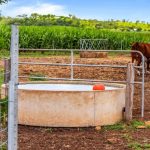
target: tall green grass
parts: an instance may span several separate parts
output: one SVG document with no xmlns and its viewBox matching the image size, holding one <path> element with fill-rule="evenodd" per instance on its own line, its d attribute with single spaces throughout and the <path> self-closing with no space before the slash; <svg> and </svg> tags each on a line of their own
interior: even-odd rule
<svg viewBox="0 0 150 150">
<path fill-rule="evenodd" d="M 10 45 L 10 39 L 11 31 L 10 26 L 8 26 L 0 25 L 0 49 L 9 49 Z"/>
<path fill-rule="evenodd" d="M 122 43 L 122 48 L 125 49 L 130 49 L 132 43 L 136 41 L 143 42 L 150 42 L 150 32 L 123 32 L 113 31 L 101 29 L 82 28 L 58 26 L 20 26 L 19 29 L 19 35 L 20 41 L 19 46 L 22 48 L 56 48 L 71 49 L 69 48 L 79 49 L 80 47 L 80 42 L 79 44 L 80 39 L 108 39 L 108 49 L 121 49 L 121 41 Z M 10 26 L 2 26 L 1 24 L 0 29 L 0 49 L 9 49 L 10 47 Z"/>
<path fill-rule="evenodd" d="M 7 97 L 3 99 L 2 100 L 0 96 L 0 120 L 2 127 L 6 127 L 6 123 L 8 110 L 8 98 Z M 4 82 L 4 71 L 1 67 L 0 70 L 0 89 L 1 91 L 1 87 Z"/>
</svg>

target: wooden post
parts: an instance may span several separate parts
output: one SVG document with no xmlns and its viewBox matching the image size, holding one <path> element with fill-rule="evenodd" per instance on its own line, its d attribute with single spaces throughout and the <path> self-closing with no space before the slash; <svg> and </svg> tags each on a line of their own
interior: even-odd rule
<svg viewBox="0 0 150 150">
<path fill-rule="evenodd" d="M 132 120 L 132 114 L 133 104 L 134 88 L 134 83 L 133 85 L 134 81 L 134 76 L 135 78 L 134 69 L 134 64 L 132 63 L 128 63 L 127 68 L 127 79 L 126 94 L 125 109 L 125 119 L 128 123 L 129 122 Z"/>
<path fill-rule="evenodd" d="M 10 66 L 11 62 L 10 64 L 10 59 L 6 58 L 4 60 L 4 82 L 5 84 L 9 82 L 10 78 L 10 68 L 11 70 Z"/>
<path fill-rule="evenodd" d="M 5 88 L 5 92 L 3 96 L 6 98 L 8 95 L 8 84 L 10 80 L 10 73 L 11 67 L 10 68 L 11 64 L 11 63 L 10 59 L 6 58 L 4 60 L 4 80 Z"/>
</svg>

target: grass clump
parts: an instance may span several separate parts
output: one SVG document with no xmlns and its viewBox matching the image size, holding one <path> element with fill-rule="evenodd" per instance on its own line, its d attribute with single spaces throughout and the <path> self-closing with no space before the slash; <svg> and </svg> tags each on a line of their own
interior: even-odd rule
<svg viewBox="0 0 150 150">
<path fill-rule="evenodd" d="M 150 144 L 144 144 L 143 147 L 148 150 L 149 148 L 150 150 Z"/>
<path fill-rule="evenodd" d="M 150 150 L 150 144 L 141 144 L 137 142 L 133 142 L 129 144 L 128 143 L 128 148 L 131 148 L 135 150 Z"/>
<path fill-rule="evenodd" d="M 8 98 L 4 98 L 6 99 L 1 99 L 0 102 L 0 114 L 1 118 L 0 119 L 2 120 L 0 120 L 2 124 L 3 128 L 4 126 L 5 128 L 7 119 L 8 109 Z"/>
<path fill-rule="evenodd" d="M 4 145 L 0 147 L 0 150 L 7 150 L 7 147 L 8 146 Z"/>
<path fill-rule="evenodd" d="M 131 148 L 135 150 L 142 150 L 142 145 L 141 144 L 137 142 L 133 142 L 133 143 L 128 144 L 128 148 Z"/>
<path fill-rule="evenodd" d="M 44 75 L 42 74 L 37 73 L 33 74 L 30 74 L 29 80 L 32 81 L 46 81 L 46 79 Z"/>
<path fill-rule="evenodd" d="M 138 128 L 140 126 L 145 126 L 145 123 L 141 121 L 137 120 L 133 120 L 132 122 L 131 120 L 131 127 L 134 128 Z"/>
<path fill-rule="evenodd" d="M 104 126 L 103 129 L 106 130 L 121 130 L 125 129 L 125 124 L 121 122 L 113 125 Z"/>
</svg>

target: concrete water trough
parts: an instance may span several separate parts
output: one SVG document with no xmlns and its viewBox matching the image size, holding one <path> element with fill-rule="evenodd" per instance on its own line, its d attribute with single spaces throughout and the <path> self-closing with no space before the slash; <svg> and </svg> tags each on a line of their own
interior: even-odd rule
<svg viewBox="0 0 150 150">
<path fill-rule="evenodd" d="M 93 90 L 93 85 L 96 83 L 86 82 L 48 82 L 44 83 L 23 83 L 18 86 L 18 118 L 19 124 L 28 125 L 38 126 L 61 127 L 80 127 L 109 125 L 114 124 L 123 119 L 123 110 L 125 106 L 125 85 L 115 84 L 106 84 L 106 89 L 103 91 L 97 91 Z"/>
</svg>

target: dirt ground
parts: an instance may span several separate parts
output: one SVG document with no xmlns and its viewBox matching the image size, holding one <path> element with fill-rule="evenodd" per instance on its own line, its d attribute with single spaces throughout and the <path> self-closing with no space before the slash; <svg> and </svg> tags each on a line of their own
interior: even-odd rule
<svg viewBox="0 0 150 150">
<path fill-rule="evenodd" d="M 25 126 L 19 125 L 19 149 L 22 150 L 69 150 L 120 150 L 141 149 L 150 150 L 150 128 L 142 129 L 131 129 L 130 126 L 126 125 L 128 127 L 113 129 L 108 129 L 104 127 L 98 131 L 93 127 L 85 128 L 49 128 L 35 127 Z M 126 80 L 126 68 L 119 68 L 105 67 L 101 68 L 97 67 L 79 67 L 75 66 L 74 69 L 74 78 L 89 79 L 109 80 L 114 81 L 119 81 Z M 52 66 L 44 65 L 46 66 L 34 65 L 20 65 L 19 70 L 19 75 L 32 76 L 40 76 L 58 78 L 70 78 L 70 67 L 64 66 L 59 67 L 57 66 Z M 150 120 L 150 74 L 145 75 L 145 109 L 144 118 L 141 118 L 141 85 L 135 85 L 134 103 L 133 114 L 134 119 L 143 120 Z M 118 56 L 113 56 L 106 58 L 94 58 L 90 59 L 84 58 L 80 59 L 77 55 L 74 60 L 74 63 L 85 64 L 107 64 L 126 65 L 132 59 L 127 55 L 120 55 Z M 59 63 L 70 63 L 70 58 L 67 56 L 49 56 L 51 57 L 39 58 L 20 58 L 20 61 L 24 62 Z M 136 74 L 135 81 L 141 81 L 141 77 Z M 21 78 L 20 81 L 28 81 L 32 79 Z"/>
<path fill-rule="evenodd" d="M 147 144 L 148 146 L 147 150 L 149 150 L 150 148 L 148 144 L 149 142 L 150 144 L 150 129 L 138 129 L 129 131 L 124 129 L 125 130 L 105 130 L 103 129 L 99 131 L 97 131 L 93 128 L 47 128 L 31 127 L 19 126 L 19 149 L 22 150 L 52 150 L 50 149 L 57 150 L 109 150 L 127 150 L 140 148 L 143 149 L 147 149 L 143 146 L 136 146 L 138 145 Z"/>
</svg>

